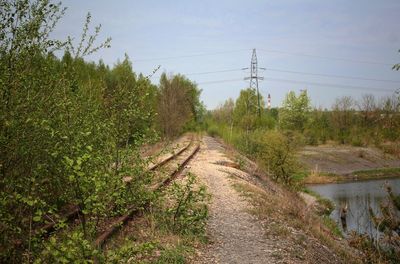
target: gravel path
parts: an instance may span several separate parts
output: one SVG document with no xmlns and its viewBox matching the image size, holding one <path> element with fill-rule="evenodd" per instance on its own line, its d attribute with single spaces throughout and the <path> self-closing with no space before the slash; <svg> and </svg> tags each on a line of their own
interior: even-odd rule
<svg viewBox="0 0 400 264">
<path fill-rule="evenodd" d="M 228 168 L 216 164 L 222 161 L 233 162 L 223 155 L 223 146 L 211 137 L 204 137 L 203 139 L 201 151 L 191 165 L 191 171 L 199 177 L 208 186 L 208 190 L 212 196 L 212 201 L 210 207 L 210 217 L 207 228 L 207 232 L 211 240 L 210 245 L 200 253 L 195 263 L 274 263 L 279 262 L 274 259 L 273 254 L 276 250 L 274 248 L 274 242 L 269 240 L 265 237 L 263 228 L 257 219 L 246 211 L 251 205 L 240 197 L 239 193 L 233 189 L 230 182 L 229 175 L 225 172 Z"/>
</svg>

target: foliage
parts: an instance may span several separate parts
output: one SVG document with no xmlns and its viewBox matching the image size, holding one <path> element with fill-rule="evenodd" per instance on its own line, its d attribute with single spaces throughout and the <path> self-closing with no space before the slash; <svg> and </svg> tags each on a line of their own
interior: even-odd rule
<svg viewBox="0 0 400 264">
<path fill-rule="evenodd" d="M 258 109 L 258 99 L 256 91 L 254 89 L 248 88 L 249 89 L 242 90 L 239 96 L 234 105 L 232 105 L 232 101 L 229 101 L 230 99 L 225 103 L 224 107 L 219 109 L 214 113 L 216 114 L 223 111 L 228 107 L 231 109 L 229 113 L 231 113 L 224 118 L 228 118 L 231 120 L 230 125 L 233 126 L 233 125 L 246 131 L 246 133 L 262 128 L 269 128 L 274 125 L 270 124 L 275 122 L 271 120 L 271 116 L 264 109 L 265 102 L 262 96 L 260 94 L 260 115 Z"/>
<path fill-rule="evenodd" d="M 144 173 L 145 163 L 139 156 L 139 146 L 149 141 L 154 132 L 156 89 L 147 78 L 135 74 L 127 56 L 111 69 L 103 63 L 87 63 L 82 57 L 109 46 L 109 39 L 95 46 L 100 27 L 96 27 L 93 35 L 89 34 L 90 15 L 87 16 L 81 39 L 76 46 L 70 37 L 65 43 L 49 38 L 55 26 L 64 13 L 61 4 L 53 4 L 45 0 L 29 1 L 28 0 L 1 1 L 0 56 L 0 202 L 1 262 L 12 262 L 31 261 L 33 256 L 40 251 L 51 259 L 68 256 L 75 261 L 81 258 L 76 248 L 86 248 L 92 237 L 98 230 L 98 224 L 108 217 L 123 213 L 128 206 L 141 204 L 149 197 L 144 185 L 150 180 L 148 174 Z M 50 252 L 40 229 L 46 224 L 60 218 L 71 205 L 77 205 L 80 210 L 78 233 L 74 232 L 60 242 L 57 237 L 50 239 L 50 246 L 56 246 L 61 250 Z M 129 187 L 123 183 L 122 178 L 127 175 L 135 175 Z M 61 53 L 64 49 L 64 56 L 60 59 L 54 56 L 53 52 Z M 58 225 L 58 229 L 63 229 L 66 225 Z"/>
<path fill-rule="evenodd" d="M 381 216 L 376 215 L 372 209 L 373 208 L 369 208 L 369 212 L 373 223 L 376 229 L 383 233 L 381 237 L 380 237 L 379 241 L 375 241 L 374 245 L 377 250 L 385 254 L 385 257 L 394 263 L 400 259 L 400 195 L 395 195 L 391 187 L 387 184 L 386 188 L 388 195 L 388 201 L 381 203 L 380 208 Z"/>
<path fill-rule="evenodd" d="M 205 226 L 208 214 L 206 202 L 207 203 L 209 197 L 204 186 L 198 184 L 196 176 L 189 173 L 182 183 L 175 182 L 164 191 L 157 194 L 159 199 L 152 201 L 151 207 L 145 211 L 145 216 L 148 220 L 150 230 L 147 230 L 145 226 L 138 231 L 141 233 L 147 233 L 151 234 L 144 239 L 137 238 L 134 233 L 132 238 L 125 238 L 125 241 L 115 249 L 108 250 L 105 259 L 107 263 L 126 263 L 132 261 L 136 263 L 185 263 L 186 256 L 193 251 L 193 245 L 202 241 L 205 237 Z M 165 239 L 169 243 L 160 243 Z"/>
<path fill-rule="evenodd" d="M 294 154 L 300 141 L 298 139 L 300 138 L 298 134 L 288 133 L 284 134 L 277 131 L 270 131 L 276 124 L 277 113 L 274 109 L 262 111 L 260 116 L 257 110 L 257 97 L 255 91 L 251 89 L 242 90 L 234 105 L 232 100 L 226 101 L 224 105 L 213 111 L 212 116 L 208 121 L 208 130 L 209 134 L 222 137 L 225 141 L 233 145 L 240 151 L 248 156 L 257 160 L 264 168 L 270 172 L 273 179 L 288 185 L 292 185 L 295 181 L 298 165 L 297 160 Z M 303 102 L 307 98 L 306 94 L 299 99 Z M 265 103 L 261 101 L 262 107 Z"/>
<path fill-rule="evenodd" d="M 180 263 L 186 263 L 186 257 L 188 253 L 192 253 L 193 249 L 188 245 L 184 242 L 179 243 L 173 246 L 163 244 L 158 241 L 154 241 L 139 243 L 132 241 L 127 241 L 124 245 L 120 247 L 116 250 L 109 250 L 106 259 L 106 263 L 151 263 L 157 263 L 164 264 L 169 263 L 173 264 Z"/>
<path fill-rule="evenodd" d="M 306 140 L 306 144 L 312 145 L 325 144 L 328 139 L 332 138 L 332 125 L 330 119 L 329 112 L 321 109 L 314 109 L 310 114 L 310 118 L 308 123 L 305 128 L 304 133 Z"/>
<path fill-rule="evenodd" d="M 310 114 L 310 119 L 303 133 L 306 139 L 307 144 L 314 145 L 322 143 L 323 144 L 329 140 L 333 140 L 343 144 L 350 144 L 356 146 L 361 146 L 374 145 L 381 148 L 388 146 L 395 145 L 399 139 L 400 123 L 399 107 L 400 103 L 400 98 L 397 96 L 385 97 L 378 100 L 371 94 L 365 94 L 358 102 L 350 97 L 346 97 L 337 98 L 331 110 L 323 109 L 314 109 Z"/>
<path fill-rule="evenodd" d="M 349 235 L 349 245 L 359 250 L 363 253 L 362 257 L 363 263 L 385 263 L 383 258 L 378 251 L 374 245 L 373 242 L 367 234 L 359 234 L 354 231 L 351 231 Z"/>
<path fill-rule="evenodd" d="M 98 250 L 94 249 L 89 241 L 84 238 L 83 232 L 75 231 L 65 237 L 59 241 L 54 237 L 51 237 L 46 244 L 44 249 L 39 257 L 35 261 L 35 263 L 93 263 L 93 258 L 98 256 L 99 254 Z"/>
<path fill-rule="evenodd" d="M 213 116 L 216 122 L 217 121 L 219 123 L 229 124 L 229 125 L 233 124 L 234 120 L 233 119 L 233 114 L 235 107 L 235 101 L 234 103 L 233 99 L 229 98 L 221 105 L 217 107 L 218 108 L 213 111 Z"/>
<path fill-rule="evenodd" d="M 269 131 L 265 132 L 258 143 L 261 147 L 259 157 L 263 165 L 271 174 L 273 179 L 284 184 L 289 185 L 294 184 L 294 178 L 297 171 L 298 171 L 299 165 L 295 156 L 295 152 L 298 146 L 294 134 L 285 134 L 275 131 Z"/>
<path fill-rule="evenodd" d="M 309 113 L 311 109 L 310 102 L 307 92 L 307 90 L 303 90 L 298 96 L 291 90 L 286 96 L 279 113 L 279 124 L 282 129 L 294 130 L 296 131 L 303 132 L 309 120 Z"/>
<path fill-rule="evenodd" d="M 370 207 L 369 212 L 372 221 L 375 227 L 379 232 L 375 238 L 367 234 L 358 234 L 355 232 L 350 233 L 350 245 L 359 249 L 363 253 L 364 263 L 397 263 L 400 258 L 400 195 L 394 194 L 390 186 L 388 184 L 386 188 L 388 195 L 387 200 L 381 203 L 380 208 L 380 214 L 376 214 Z"/>
<path fill-rule="evenodd" d="M 197 180 L 196 176 L 194 174 L 188 173 L 187 180 L 184 184 L 173 183 L 171 188 L 168 191 L 168 196 L 170 200 L 170 205 L 166 212 L 166 220 L 168 225 L 170 225 L 175 232 L 187 234 L 203 234 L 207 217 L 208 217 L 208 211 L 206 202 L 208 198 L 205 186 L 195 187 Z"/>
<path fill-rule="evenodd" d="M 187 130 L 195 128 L 196 123 L 200 122 L 205 111 L 205 109 L 199 98 L 201 91 L 198 89 L 196 84 L 192 82 L 184 76 L 180 75 L 177 75 L 169 77 L 164 73 L 160 77 L 159 94 L 157 103 L 158 121 L 160 130 L 163 136 L 169 138 L 174 137 Z"/>
<path fill-rule="evenodd" d="M 161 248 L 159 244 L 159 243 L 152 241 L 139 244 L 130 242 L 123 245 L 116 250 L 110 250 L 107 255 L 106 259 L 108 263 L 126 263 L 130 261 L 131 259 L 138 258 L 138 256 L 145 258 L 151 255 L 154 251 L 159 249 Z"/>
<path fill-rule="evenodd" d="M 243 129 L 248 130 L 254 130 L 256 127 L 258 108 L 258 104 L 256 90 L 249 88 L 248 89 L 242 90 L 237 100 L 236 101 L 235 106 L 233 112 L 233 119 L 235 123 Z M 263 102 L 262 97 L 261 100 Z"/>
</svg>

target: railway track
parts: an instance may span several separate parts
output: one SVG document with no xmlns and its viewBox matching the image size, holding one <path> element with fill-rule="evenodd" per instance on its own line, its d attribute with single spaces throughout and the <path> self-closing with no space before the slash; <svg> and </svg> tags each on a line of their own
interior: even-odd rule
<svg viewBox="0 0 400 264">
<path fill-rule="evenodd" d="M 151 187 L 152 191 L 157 192 L 161 191 L 166 187 L 174 180 L 179 176 L 189 162 L 196 154 L 200 148 L 200 143 L 195 143 L 193 139 L 190 143 L 176 153 L 172 155 L 153 166 L 148 169 L 154 171 L 163 168 L 167 165 L 171 165 L 167 167 L 168 173 L 162 173 L 163 175 L 167 174 L 168 176 L 163 178 L 156 184 Z M 99 235 L 96 239 L 94 243 L 95 247 L 102 248 L 108 239 L 115 233 L 123 226 L 128 222 L 138 216 L 141 211 L 149 206 L 149 203 L 145 203 L 142 208 L 138 208 L 134 207 L 130 208 L 126 214 L 118 218 L 110 225 L 108 229 Z M 174 160 L 177 161 L 174 165 L 169 163 Z M 185 156 L 184 153 L 189 153 Z"/>
<path fill-rule="evenodd" d="M 195 141 L 192 137 L 189 142 L 183 147 L 178 150 L 174 153 L 164 158 L 158 162 L 149 166 L 148 170 L 156 174 L 156 182 L 150 186 L 151 191 L 156 192 L 160 191 L 171 183 L 185 168 L 188 162 L 193 158 L 200 148 L 199 143 L 195 143 Z M 112 235 L 124 225 L 138 215 L 145 208 L 149 206 L 149 204 L 145 204 L 141 208 L 133 207 L 128 208 L 128 212 L 114 220 L 105 231 L 98 235 L 98 236 L 94 242 L 95 247 L 101 248 Z M 62 221 L 70 223 L 77 219 L 81 213 L 81 212 L 78 206 L 73 206 L 72 209 L 60 217 L 61 221 L 54 221 L 39 228 L 36 233 L 46 238 L 56 231 L 56 227 L 59 222 Z M 133 178 L 127 177 L 131 179 L 123 179 L 128 184 Z M 163 176 L 167 175 L 167 177 Z"/>
</svg>

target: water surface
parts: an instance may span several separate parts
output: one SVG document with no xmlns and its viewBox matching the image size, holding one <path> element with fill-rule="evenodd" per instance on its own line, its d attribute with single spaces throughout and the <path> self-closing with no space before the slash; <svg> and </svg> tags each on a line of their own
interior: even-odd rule
<svg viewBox="0 0 400 264">
<path fill-rule="evenodd" d="M 344 183 L 328 184 L 308 185 L 308 188 L 318 193 L 322 196 L 329 199 L 335 203 L 335 209 L 330 216 L 332 218 L 337 222 L 343 231 L 343 227 L 340 220 L 340 214 L 339 216 L 340 207 L 347 203 L 348 209 L 346 220 L 347 231 L 353 230 L 359 233 L 367 233 L 371 235 L 375 235 L 376 231 L 370 219 L 368 209 L 370 205 L 375 213 L 380 213 L 379 204 L 387 198 L 387 193 L 384 187 L 385 183 L 390 184 L 395 194 L 400 194 L 400 178 L 394 179 L 375 180 L 351 182 Z"/>
</svg>

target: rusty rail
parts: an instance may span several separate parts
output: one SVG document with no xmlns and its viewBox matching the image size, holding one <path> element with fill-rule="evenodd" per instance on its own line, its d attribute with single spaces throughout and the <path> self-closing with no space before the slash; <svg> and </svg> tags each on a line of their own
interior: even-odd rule
<svg viewBox="0 0 400 264">
<path fill-rule="evenodd" d="M 74 220 L 78 217 L 81 212 L 80 208 L 78 206 L 74 206 L 72 210 L 61 217 L 62 220 L 55 222 L 51 222 L 39 228 L 34 233 L 39 235 L 39 234 L 43 237 L 47 237 L 52 233 L 56 231 L 56 225 L 62 221 L 69 222 L 70 222 Z M 151 171 L 154 171 L 165 164 L 174 159 L 186 150 L 192 145 L 193 141 L 192 139 L 186 146 L 181 149 L 176 153 L 172 155 L 158 163 L 152 166 L 147 170 Z M 128 213 L 132 215 L 135 212 L 131 212 L 131 208 Z M 127 221 L 121 218 L 120 216 L 121 220 L 122 221 Z"/>
<path fill-rule="evenodd" d="M 134 216 L 140 214 L 140 208 L 130 208 L 126 214 L 120 217 L 113 222 L 109 228 L 96 238 L 94 243 L 95 247 L 102 248 L 107 240 L 118 230 L 130 220 L 132 220 Z M 170 173 L 169 177 L 162 182 L 155 189 L 155 191 L 159 191 L 170 184 L 184 169 L 189 161 L 193 158 L 200 149 L 199 143 L 196 147 L 187 158 L 185 158 L 184 162 L 177 167 L 172 173 Z M 175 157 L 179 155 L 184 151 L 188 149 L 188 147 L 193 143 L 191 143 L 177 154 Z M 146 203 L 143 207 L 144 208 L 148 207 L 150 203 Z"/>
<path fill-rule="evenodd" d="M 191 146 L 193 141 L 190 141 L 188 145 L 187 145 L 176 153 L 172 155 L 160 162 L 154 165 L 149 168 L 150 171 L 153 171 L 160 167 L 164 165 L 171 160 L 175 158 L 185 151 L 186 150 Z"/>
</svg>

